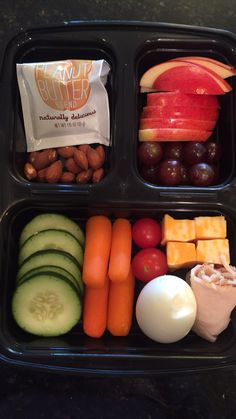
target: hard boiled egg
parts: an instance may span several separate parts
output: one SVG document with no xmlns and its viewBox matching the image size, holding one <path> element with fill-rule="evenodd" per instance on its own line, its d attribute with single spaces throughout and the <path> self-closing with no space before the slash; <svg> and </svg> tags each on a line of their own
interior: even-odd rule
<svg viewBox="0 0 236 419">
<path fill-rule="evenodd" d="M 145 335 L 157 342 L 164 343 L 172 343 L 184 338 L 191 329 L 194 323 L 196 316 L 196 311 L 197 307 L 195 297 L 191 288 L 183 279 L 173 275 L 164 275 L 154 279 L 144 286 L 137 300 L 136 307 L 136 316 L 139 326 Z"/>
</svg>

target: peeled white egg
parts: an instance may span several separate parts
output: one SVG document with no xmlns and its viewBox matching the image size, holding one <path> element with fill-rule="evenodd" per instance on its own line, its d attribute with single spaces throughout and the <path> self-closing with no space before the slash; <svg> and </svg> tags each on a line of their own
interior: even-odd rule
<svg viewBox="0 0 236 419">
<path fill-rule="evenodd" d="M 178 341 L 188 334 L 195 322 L 197 305 L 194 294 L 190 286 L 182 279 L 173 275 L 164 275 L 154 279 L 145 285 L 138 297 L 136 307 L 136 316 L 139 326 L 145 335 L 157 342 L 164 343 L 172 343 Z"/>
</svg>

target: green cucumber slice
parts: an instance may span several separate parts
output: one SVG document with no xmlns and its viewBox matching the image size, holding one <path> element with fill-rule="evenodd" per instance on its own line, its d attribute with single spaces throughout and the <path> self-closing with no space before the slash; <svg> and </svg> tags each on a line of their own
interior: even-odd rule
<svg viewBox="0 0 236 419">
<path fill-rule="evenodd" d="M 50 273 L 54 273 L 62 275 L 64 277 L 75 286 L 81 297 L 81 291 L 79 285 L 75 278 L 67 271 L 64 268 L 56 266 L 50 265 L 45 265 L 37 268 L 35 268 L 29 271 L 19 280 L 18 279 L 17 286 L 18 286 L 24 282 L 24 281 L 38 273 L 46 273 L 44 272 Z"/>
<path fill-rule="evenodd" d="M 61 230 L 69 232 L 71 234 L 78 240 L 83 248 L 85 240 L 84 234 L 82 230 L 78 224 L 66 216 L 60 214 L 50 213 L 45 214 L 41 214 L 35 217 L 29 222 L 26 225 L 21 232 L 19 245 L 22 246 L 27 239 L 35 234 L 39 233 L 40 231 L 56 229 L 57 230 Z"/>
<path fill-rule="evenodd" d="M 20 266 L 29 256 L 38 251 L 42 250 L 51 249 L 55 249 L 64 251 L 68 253 L 74 257 L 82 267 L 83 261 L 83 250 L 80 244 L 76 238 L 72 235 L 66 231 L 58 230 L 44 230 L 28 238 L 20 249 L 19 253 L 18 260 Z"/>
<path fill-rule="evenodd" d="M 58 336 L 66 333 L 72 329 L 79 321 L 81 317 L 82 308 L 80 299 L 75 287 L 61 275 L 54 273 L 38 273 L 24 281 L 21 285 L 17 286 L 14 293 L 12 301 L 12 310 L 13 316 L 18 325 L 27 332 L 40 336 Z"/>
<path fill-rule="evenodd" d="M 56 266 L 63 268 L 71 274 L 77 281 L 81 291 L 82 295 L 84 290 L 84 285 L 82 280 L 81 269 L 77 261 L 69 254 L 60 250 L 52 249 L 48 250 L 38 251 L 27 258 L 19 268 L 17 274 L 16 280 L 18 281 L 26 274 L 33 269 L 49 265 Z"/>
</svg>

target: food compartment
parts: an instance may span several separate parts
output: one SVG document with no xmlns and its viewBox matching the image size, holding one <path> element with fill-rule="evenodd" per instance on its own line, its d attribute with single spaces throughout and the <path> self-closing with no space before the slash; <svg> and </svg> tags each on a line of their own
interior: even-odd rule
<svg viewBox="0 0 236 419">
<path fill-rule="evenodd" d="M 18 247 L 20 234 L 24 226 L 37 215 L 50 212 L 67 215 L 85 230 L 86 222 L 90 216 L 97 214 L 108 216 L 112 221 L 119 217 L 125 217 L 133 223 L 138 219 L 145 217 L 152 217 L 158 221 L 162 220 L 166 213 L 177 219 L 192 219 L 197 216 L 213 216 L 224 215 L 227 221 L 227 238 L 229 239 L 231 264 L 236 265 L 235 217 L 231 212 L 220 208 L 203 205 L 197 209 L 180 205 L 171 205 L 166 208 L 162 205 L 153 207 L 136 209 L 132 208 L 95 208 L 78 207 L 73 201 L 59 204 L 49 202 L 24 201 L 14 205 L 3 215 L 1 225 L 2 246 L 3 250 L 1 254 L 1 329 L 0 344 L 5 358 L 10 362 L 40 367 L 47 365 L 48 368 L 57 369 L 65 368 L 73 371 L 102 373 L 113 372 L 137 374 L 165 372 L 181 369 L 207 368 L 225 365 L 234 358 L 235 330 L 235 322 L 232 315 L 232 321 L 227 329 L 220 335 L 215 343 L 210 343 L 202 339 L 191 332 L 184 338 L 176 343 L 168 344 L 163 344 L 155 342 L 144 335 L 138 326 L 133 311 L 133 321 L 129 336 L 115 337 L 106 331 L 102 337 L 98 339 L 90 338 L 84 334 L 81 320 L 69 333 L 56 337 L 45 337 L 35 336 L 25 332 L 18 326 L 12 316 L 11 305 L 17 273 Z M 144 284 L 136 279 L 135 292 L 135 302 Z M 182 269 L 171 273 L 184 279 L 188 269 Z M 133 244 L 133 257 L 139 249 Z"/>
<path fill-rule="evenodd" d="M 155 66 L 163 63 L 174 64 L 169 60 L 186 60 L 190 57 L 197 57 L 204 60 L 211 59 L 234 68 L 235 64 L 235 58 L 232 53 L 231 45 L 219 40 L 214 42 L 210 39 L 175 39 L 168 39 L 161 38 L 157 41 L 153 40 L 141 50 L 136 63 L 137 91 L 137 136 L 140 129 L 148 128 L 149 142 L 144 144 L 139 141 L 136 142 L 136 168 L 140 177 L 148 184 L 153 184 L 157 187 L 176 187 L 186 189 L 211 187 L 215 188 L 230 183 L 235 176 L 235 90 L 236 82 L 234 76 L 220 80 L 228 83 L 232 90 L 223 94 L 195 94 L 191 93 L 191 87 L 184 87 L 182 94 L 181 85 L 176 85 L 180 92 L 162 89 L 157 87 L 160 96 L 153 99 L 153 92 L 140 93 L 139 83 L 144 74 Z M 157 158 L 149 161 L 145 154 L 149 155 L 148 144 L 153 146 L 152 154 L 156 154 Z M 189 65 L 200 66 L 200 71 L 210 70 L 203 67 L 204 62 L 193 62 Z M 185 103 L 186 92 L 184 88 L 193 95 L 191 99 L 192 105 L 189 101 Z M 203 133 L 205 129 L 213 129 L 212 133 L 207 140 Z M 171 75 L 172 67 L 165 67 L 165 71 L 169 71 L 169 79 L 176 76 Z M 162 140 L 157 142 L 152 140 L 153 135 L 159 135 Z M 196 168 L 195 164 L 207 164 L 207 167 Z M 176 78 L 181 79 L 181 71 L 176 67 L 178 74 Z M 166 164 L 167 160 L 177 160 L 177 163 Z M 150 113 L 155 107 L 159 111 L 150 116 Z M 218 105 L 213 101 L 218 101 L 220 109 L 212 108 Z M 152 134 L 160 128 L 160 134 Z M 211 92 L 206 83 L 206 92 Z M 175 144 L 180 143 L 181 151 Z M 140 157 L 138 153 L 139 146 L 144 149 L 139 151 Z M 197 96 L 198 103 L 194 103 Z M 188 142 L 188 135 L 192 137 Z M 185 83 L 184 77 L 181 83 Z M 214 117 L 216 124 L 214 128 Z M 193 139 L 196 133 L 196 140 Z M 167 138 L 162 138 L 163 134 Z M 213 116 L 214 111 L 217 115 Z"/>
<path fill-rule="evenodd" d="M 81 188 L 96 184 L 109 176 L 114 166 L 113 148 L 116 144 L 114 136 L 115 100 L 114 88 L 116 73 L 116 59 L 109 45 L 105 45 L 97 41 L 79 41 L 64 39 L 65 40 L 50 41 L 46 42 L 32 41 L 21 47 L 13 57 L 14 61 L 12 65 L 15 67 L 17 63 L 33 63 L 51 61 L 56 61 L 70 59 L 99 60 L 104 59 L 110 65 L 110 70 L 105 87 L 108 95 L 110 117 L 110 146 L 99 145 L 102 150 L 101 164 L 97 164 L 96 159 L 98 155 L 94 156 L 94 152 L 91 152 L 89 162 L 78 167 L 78 163 L 81 156 L 77 160 L 75 166 L 75 160 L 71 150 L 59 150 L 55 147 L 51 148 L 51 156 L 46 156 L 47 152 L 45 150 L 45 160 L 43 156 L 35 156 L 39 162 L 38 166 L 34 164 L 35 155 L 32 159 L 27 151 L 26 140 L 21 100 L 14 68 L 14 81 L 12 84 L 12 93 L 16 98 L 16 102 L 14 105 L 14 126 L 12 134 L 13 138 L 10 151 L 12 156 L 11 163 L 11 173 L 21 182 L 30 182 L 34 183 L 37 189 L 39 184 L 47 188 L 50 180 L 45 179 L 44 167 L 41 167 L 41 161 L 48 160 L 54 162 L 54 160 L 62 162 L 63 172 L 69 172 L 73 174 L 72 178 L 67 180 L 66 176 L 60 179 L 52 180 L 51 184 L 57 185 L 62 184 L 77 187 L 77 183 Z M 68 121 L 64 118 L 65 112 L 59 111 L 63 118 L 55 121 L 55 127 L 63 126 L 70 129 L 77 124 L 79 131 L 84 122 L 84 118 Z M 35 179 L 36 174 L 31 175 L 32 167 L 26 167 L 27 162 L 35 168 L 38 175 Z M 83 108 L 74 111 L 75 118 L 83 113 Z M 90 147 L 97 150 L 99 143 L 93 143 Z M 100 173 L 93 174 L 97 166 Z M 88 176 L 83 176 L 85 170 Z M 59 152 L 54 159 L 55 152 Z M 81 149 L 83 153 L 85 149 Z M 73 157 L 74 161 L 70 161 Z"/>
</svg>

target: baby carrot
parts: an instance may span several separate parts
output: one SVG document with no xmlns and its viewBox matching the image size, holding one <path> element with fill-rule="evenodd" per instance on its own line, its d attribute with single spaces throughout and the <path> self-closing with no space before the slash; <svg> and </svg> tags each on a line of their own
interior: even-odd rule
<svg viewBox="0 0 236 419">
<path fill-rule="evenodd" d="M 102 336 L 106 328 L 107 320 L 107 312 L 108 298 L 109 284 L 110 282 L 108 276 L 106 276 L 105 283 L 103 287 L 97 288 L 85 287 L 85 292 L 83 308 L 83 329 L 86 335 L 94 338 L 98 338 Z"/>
<path fill-rule="evenodd" d="M 86 229 L 85 246 L 83 268 L 83 280 L 86 285 L 92 287 L 100 287 L 104 286 L 107 273 L 111 246 L 112 226 L 111 221 L 107 217 L 100 215 L 90 217 L 86 225 Z"/>
<path fill-rule="evenodd" d="M 118 218 L 114 223 L 112 229 L 112 233 L 111 252 L 110 257 L 108 274 L 111 281 L 124 281 L 127 277 L 129 272 L 131 260 L 132 235 L 132 231 L 130 222 L 123 218 Z"/>
<path fill-rule="evenodd" d="M 121 282 L 110 281 L 110 287 L 108 301 L 108 309 L 107 328 L 110 333 L 115 336 L 124 336 L 128 335 L 131 327 L 133 310 L 134 298 L 134 289 L 135 281 L 130 267 L 130 270 L 127 279 Z"/>
</svg>

